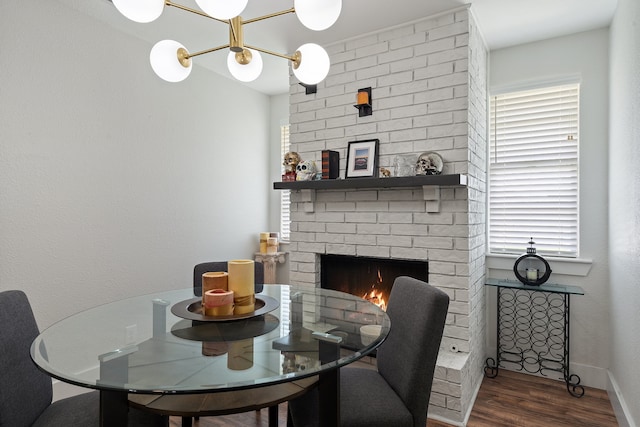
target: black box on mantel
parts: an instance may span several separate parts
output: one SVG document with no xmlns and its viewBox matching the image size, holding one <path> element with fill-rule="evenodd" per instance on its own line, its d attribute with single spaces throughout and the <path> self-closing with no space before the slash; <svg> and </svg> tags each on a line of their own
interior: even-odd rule
<svg viewBox="0 0 640 427">
<path fill-rule="evenodd" d="M 322 150 L 322 179 L 335 179 L 339 177 L 339 154 L 337 151 L 327 150 Z"/>
</svg>

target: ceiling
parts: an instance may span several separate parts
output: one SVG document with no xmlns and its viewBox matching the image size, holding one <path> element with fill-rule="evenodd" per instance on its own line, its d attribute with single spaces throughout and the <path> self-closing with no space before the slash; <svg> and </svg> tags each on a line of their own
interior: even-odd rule
<svg viewBox="0 0 640 427">
<path fill-rule="evenodd" d="M 244 38 L 246 44 L 285 54 L 291 54 L 298 46 L 312 41 L 324 46 L 433 15 L 469 4 L 490 50 L 608 26 L 614 13 L 618 0 L 376 0 L 343 0 L 342 13 L 335 25 L 321 33 L 305 29 L 293 13 L 245 25 Z M 228 28 L 225 24 L 183 11 L 173 7 L 166 7 L 161 17 L 150 24 L 136 24 L 122 16 L 108 0 L 57 0 L 105 22 L 117 29 L 155 44 L 158 40 L 171 39 L 179 41 L 192 53 L 228 43 Z M 288 60 L 263 54 L 264 67 L 261 76 L 247 86 L 269 95 L 285 93 L 289 90 Z M 294 0 L 251 0 L 241 17 L 248 19 L 291 8 Z M 194 63 L 208 68 L 232 80 L 226 68 L 226 50 L 196 57 Z M 198 9 L 195 0 L 173 0 L 179 4 Z"/>
</svg>

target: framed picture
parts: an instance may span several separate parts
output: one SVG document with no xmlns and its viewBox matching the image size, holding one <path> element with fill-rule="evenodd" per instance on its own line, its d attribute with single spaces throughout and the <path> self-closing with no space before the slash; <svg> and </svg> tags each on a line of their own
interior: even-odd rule
<svg viewBox="0 0 640 427">
<path fill-rule="evenodd" d="M 379 139 L 372 139 L 370 140 L 348 142 L 346 174 L 346 178 L 373 177 L 377 176 L 378 162 L 378 149 Z"/>
</svg>

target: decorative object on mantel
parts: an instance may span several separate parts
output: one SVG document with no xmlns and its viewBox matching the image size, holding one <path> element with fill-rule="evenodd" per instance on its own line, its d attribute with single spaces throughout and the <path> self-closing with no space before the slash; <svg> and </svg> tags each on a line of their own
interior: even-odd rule
<svg viewBox="0 0 640 427">
<path fill-rule="evenodd" d="M 399 154 L 394 157 L 393 165 L 395 172 L 394 177 L 407 177 L 416 175 L 415 171 L 416 161 L 416 155 L 410 154 Z"/>
<path fill-rule="evenodd" d="M 359 117 L 369 116 L 372 115 L 372 102 L 371 91 L 372 93 L 371 87 L 366 88 L 358 89 L 356 100 L 356 104 L 353 106 L 359 110 Z"/>
<path fill-rule="evenodd" d="M 322 179 L 335 179 L 339 177 L 339 154 L 337 151 L 329 150 L 322 150 Z"/>
<path fill-rule="evenodd" d="M 383 178 L 388 178 L 391 176 L 391 172 L 389 169 L 382 167 L 380 169 L 380 177 Z"/>
<path fill-rule="evenodd" d="M 297 152 L 287 152 L 284 156 L 283 164 L 285 173 L 282 176 L 282 182 L 296 181 L 296 168 L 301 159 Z"/>
<path fill-rule="evenodd" d="M 525 285 L 534 286 L 538 286 L 544 284 L 549 278 L 552 271 L 548 263 L 544 258 L 537 254 L 534 245 L 535 243 L 532 237 L 529 242 L 530 246 L 526 251 L 526 253 L 522 255 L 515 261 L 513 269 L 515 275 L 519 281 Z"/>
<path fill-rule="evenodd" d="M 370 139 L 372 140 L 354 141 L 348 142 L 347 159 L 345 178 L 374 177 L 378 170 L 378 139 Z"/>
<path fill-rule="evenodd" d="M 444 163 L 441 156 L 434 152 L 425 152 L 420 155 L 415 165 L 415 175 L 438 175 L 442 173 Z"/>
<path fill-rule="evenodd" d="M 297 164 L 296 169 L 296 181 L 308 181 L 316 179 L 317 168 L 314 160 L 303 160 Z"/>
<path fill-rule="evenodd" d="M 195 0 L 202 11 L 165 0 L 112 0 L 117 10 L 130 20 L 141 23 L 152 22 L 161 15 L 165 6 L 172 6 L 178 9 L 218 21 L 229 25 L 229 43 L 224 45 L 190 54 L 184 46 L 173 40 L 164 40 L 155 44 L 151 51 L 150 60 L 154 72 L 161 78 L 170 82 L 179 82 L 188 77 L 192 68 L 191 58 L 228 48 L 227 65 L 230 73 L 238 80 L 248 82 L 255 80 L 261 73 L 263 64 L 260 52 L 286 59 L 291 62 L 293 73 L 303 83 L 313 85 L 323 81 L 329 71 L 331 61 L 326 51 L 319 45 L 312 43 L 303 44 L 291 55 L 281 54 L 268 50 L 244 44 L 243 27 L 244 25 L 291 13 L 295 13 L 301 23 L 306 27 L 315 31 L 325 30 L 336 22 L 341 12 L 342 0 L 294 0 L 294 7 L 289 9 L 250 19 L 244 20 L 240 15 L 248 4 L 248 0 L 227 1 L 223 0 Z"/>
</svg>

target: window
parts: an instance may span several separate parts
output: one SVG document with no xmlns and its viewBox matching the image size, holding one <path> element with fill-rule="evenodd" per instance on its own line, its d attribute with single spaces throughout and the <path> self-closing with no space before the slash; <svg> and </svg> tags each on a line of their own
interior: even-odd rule
<svg viewBox="0 0 640 427">
<path fill-rule="evenodd" d="M 528 246 L 527 242 L 533 238 L 538 253 L 551 256 L 578 257 L 578 166 L 579 84 L 572 84 L 503 94 L 491 97 L 490 126 L 489 221 L 489 252 L 495 254 L 522 254 Z"/>
<path fill-rule="evenodd" d="M 280 239 L 285 242 L 290 240 L 290 190 L 280 190 L 281 197 L 280 218 Z M 281 154 L 280 158 L 283 159 L 285 154 L 289 151 L 290 144 L 289 141 L 289 125 L 283 125 L 281 128 Z M 281 174 L 285 174 L 284 165 L 281 165 Z"/>
</svg>

